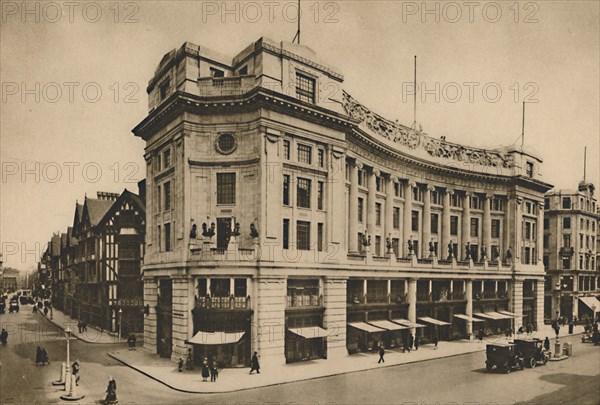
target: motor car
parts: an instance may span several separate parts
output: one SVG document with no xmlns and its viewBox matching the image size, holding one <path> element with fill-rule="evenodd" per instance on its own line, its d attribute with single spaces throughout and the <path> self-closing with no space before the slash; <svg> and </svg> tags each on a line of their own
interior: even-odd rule
<svg viewBox="0 0 600 405">
<path fill-rule="evenodd" d="M 0 314 L 6 313 L 5 312 L 6 305 L 5 300 L 0 299 Z"/>
<path fill-rule="evenodd" d="M 21 305 L 33 304 L 34 302 L 32 297 L 26 295 L 22 295 L 19 297 L 19 301 Z"/>
<path fill-rule="evenodd" d="M 515 339 L 514 341 L 516 348 L 517 352 L 520 353 L 524 360 L 525 365 L 530 368 L 534 368 L 540 362 L 545 365 L 548 361 L 550 356 L 548 352 L 544 350 L 543 343 L 542 339 L 533 338 L 528 339 Z"/>
<path fill-rule="evenodd" d="M 504 344 L 486 344 L 486 370 L 491 371 L 494 369 L 508 373 L 514 369 L 524 370 L 524 364 L 523 359 L 520 354 L 516 349 L 516 345 L 511 343 Z"/>
<path fill-rule="evenodd" d="M 593 334 L 591 333 L 586 333 L 582 335 L 581 342 L 584 343 L 593 343 Z"/>
<path fill-rule="evenodd" d="M 9 305 L 9 312 L 17 311 L 18 313 L 19 308 L 19 304 L 18 299 L 14 298 L 11 298 Z"/>
</svg>

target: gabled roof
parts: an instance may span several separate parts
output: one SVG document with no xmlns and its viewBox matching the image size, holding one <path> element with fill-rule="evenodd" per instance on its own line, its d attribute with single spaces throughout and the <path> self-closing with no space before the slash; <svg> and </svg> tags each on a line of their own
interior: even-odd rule
<svg viewBox="0 0 600 405">
<path fill-rule="evenodd" d="M 79 224 L 81 223 L 83 212 L 83 205 L 78 203 L 76 203 L 75 211 L 74 216 L 72 227 L 74 233 L 76 229 L 77 229 Z"/>
<path fill-rule="evenodd" d="M 106 213 L 116 201 L 104 200 L 86 198 L 84 203 L 83 212 L 83 217 L 88 219 L 91 227 L 94 227 L 98 225 Z"/>
<path fill-rule="evenodd" d="M 61 249 L 65 249 L 67 245 L 68 237 L 68 233 L 61 233 Z"/>
<path fill-rule="evenodd" d="M 129 191 L 126 188 L 121 195 L 117 199 L 110 208 L 104 215 L 97 225 L 99 226 L 102 225 L 112 217 L 116 211 L 120 209 L 124 202 L 130 201 L 137 206 L 143 216 L 145 216 L 145 212 L 146 208 L 144 203 L 140 196 Z"/>
</svg>

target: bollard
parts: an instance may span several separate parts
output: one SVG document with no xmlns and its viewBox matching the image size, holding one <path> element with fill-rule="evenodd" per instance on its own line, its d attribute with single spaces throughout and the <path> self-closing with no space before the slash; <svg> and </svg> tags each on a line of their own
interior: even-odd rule
<svg viewBox="0 0 600 405">
<path fill-rule="evenodd" d="M 60 379 L 56 381 L 52 382 L 52 385 L 58 386 L 59 385 L 65 385 L 65 380 L 66 366 L 65 362 L 62 362 L 61 367 L 60 375 Z"/>
<path fill-rule="evenodd" d="M 76 401 L 82 399 L 86 395 L 78 395 L 77 390 L 76 380 L 76 376 L 72 375 L 71 374 L 70 383 L 70 388 L 67 394 L 62 395 L 59 397 L 63 400 L 72 401 Z"/>
<path fill-rule="evenodd" d="M 560 342 L 556 342 L 555 345 L 554 357 L 558 358 L 559 357 L 560 357 L 562 353 L 561 352 L 561 344 Z"/>
</svg>

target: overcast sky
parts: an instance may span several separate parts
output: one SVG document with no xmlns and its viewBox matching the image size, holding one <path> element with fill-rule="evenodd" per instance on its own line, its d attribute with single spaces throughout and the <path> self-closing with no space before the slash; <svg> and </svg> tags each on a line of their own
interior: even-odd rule
<svg viewBox="0 0 600 405">
<path fill-rule="evenodd" d="M 268 2 L 152 1 L 27 3 L 3 1 L 0 25 L 0 68 L 2 87 L 0 157 L 2 161 L 0 235 L 5 265 L 25 269 L 35 265 L 52 232 L 64 232 L 73 220 L 75 201 L 94 195 L 97 190 L 119 192 L 126 188 L 137 192 L 136 182 L 144 177 L 143 142 L 131 135 L 131 129 L 147 115 L 146 86 L 162 56 L 187 40 L 233 56 L 260 37 L 291 41 L 296 31 L 295 0 Z M 413 122 L 412 98 L 403 94 L 403 84 L 413 81 L 413 55 L 418 55 L 418 83 L 424 83 L 429 92 L 418 105 L 418 120 L 428 134 L 471 146 L 492 147 L 520 142 L 522 101 L 527 97 L 525 143 L 534 147 L 544 160 L 543 179 L 559 188 L 575 188 L 583 176 L 583 150 L 587 145 L 587 179 L 600 186 L 599 19 L 598 2 L 481 2 L 427 3 L 428 14 L 422 2 L 368 1 L 319 2 L 303 0 L 301 43 L 314 49 L 322 60 L 339 68 L 345 77 L 344 89 L 372 110 L 409 125 Z"/>
</svg>

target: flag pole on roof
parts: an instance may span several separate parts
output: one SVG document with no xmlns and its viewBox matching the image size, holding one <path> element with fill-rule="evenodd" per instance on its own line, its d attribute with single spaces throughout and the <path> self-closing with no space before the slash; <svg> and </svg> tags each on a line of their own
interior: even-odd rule
<svg viewBox="0 0 600 405">
<path fill-rule="evenodd" d="M 300 0 L 298 0 L 297 11 L 297 31 L 295 36 L 291 43 L 294 43 L 297 38 L 297 43 L 300 44 L 300 33 L 301 15 Z"/>
<path fill-rule="evenodd" d="M 414 58 L 414 71 L 413 92 L 413 123 L 412 128 L 416 130 L 417 128 L 417 74 L 417 55 L 415 55 Z"/>
</svg>

